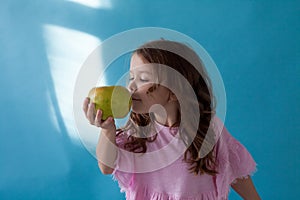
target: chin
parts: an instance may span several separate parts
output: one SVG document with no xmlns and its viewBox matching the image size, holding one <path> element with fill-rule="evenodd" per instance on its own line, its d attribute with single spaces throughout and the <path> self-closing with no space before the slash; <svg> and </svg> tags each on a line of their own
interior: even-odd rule
<svg viewBox="0 0 300 200">
<path fill-rule="evenodd" d="M 132 107 L 132 109 L 131 109 L 133 113 L 138 114 L 147 114 L 150 112 L 145 110 Z"/>
</svg>

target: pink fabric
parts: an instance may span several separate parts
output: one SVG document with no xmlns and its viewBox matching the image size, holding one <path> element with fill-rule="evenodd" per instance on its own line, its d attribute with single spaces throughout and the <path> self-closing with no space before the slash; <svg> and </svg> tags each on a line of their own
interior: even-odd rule
<svg viewBox="0 0 300 200">
<path fill-rule="evenodd" d="M 137 158 L 133 153 L 129 154 L 123 150 L 123 145 L 127 138 L 127 133 L 122 134 L 117 137 L 117 145 L 120 147 L 113 176 L 118 182 L 122 192 L 126 192 L 126 200 L 217 200 L 227 199 L 228 193 L 230 188 L 230 184 L 234 182 L 236 178 L 245 177 L 255 172 L 256 164 L 246 148 L 230 135 L 219 119 L 216 117 L 212 120 L 215 131 L 221 133 L 216 144 L 217 166 L 218 175 L 212 176 L 206 174 L 202 175 L 194 175 L 187 170 L 191 166 L 183 161 L 183 156 L 179 151 L 175 151 L 174 147 L 181 148 L 181 143 L 176 130 L 170 131 L 169 127 L 162 126 L 157 123 L 156 126 L 159 130 L 156 141 L 147 145 L 147 152 L 160 150 L 165 146 L 172 144 L 173 155 L 178 154 L 177 158 L 173 157 L 173 161 L 167 161 L 171 163 L 157 170 L 158 165 L 152 164 L 150 168 L 157 169 L 153 171 L 147 169 L 146 172 L 138 173 L 134 170 L 139 166 L 147 166 L 151 164 L 145 160 L 139 161 L 143 154 L 140 154 Z M 151 163 L 162 163 L 162 158 L 168 159 L 166 155 L 158 159 L 152 158 Z"/>
</svg>

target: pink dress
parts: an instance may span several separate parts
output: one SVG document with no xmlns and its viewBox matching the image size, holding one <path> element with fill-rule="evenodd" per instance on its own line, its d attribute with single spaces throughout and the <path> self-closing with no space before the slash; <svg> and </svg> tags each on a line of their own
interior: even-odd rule
<svg viewBox="0 0 300 200">
<path fill-rule="evenodd" d="M 120 147 L 116 161 L 113 176 L 118 182 L 122 192 L 125 192 L 127 200 L 222 200 L 228 198 L 228 193 L 230 188 L 230 184 L 234 182 L 236 178 L 246 177 L 253 174 L 256 169 L 256 164 L 251 156 L 244 146 L 231 136 L 218 118 L 216 117 L 212 120 L 215 131 L 219 131 L 220 134 L 215 147 L 217 163 L 217 168 L 218 174 L 215 176 L 205 174 L 201 175 L 195 175 L 188 170 L 191 165 L 182 160 L 184 151 L 181 141 L 178 136 L 178 128 L 169 128 L 156 123 L 155 126 L 158 131 L 157 139 L 151 143 L 147 143 L 147 152 L 143 154 L 136 154 L 123 150 L 128 135 L 126 133 L 120 134 L 117 138 L 117 145 Z M 182 151 L 177 149 L 183 149 Z"/>
</svg>

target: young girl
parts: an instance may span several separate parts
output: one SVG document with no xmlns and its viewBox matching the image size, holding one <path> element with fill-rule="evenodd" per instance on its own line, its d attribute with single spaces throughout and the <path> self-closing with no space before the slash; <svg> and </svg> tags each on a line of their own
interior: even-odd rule
<svg viewBox="0 0 300 200">
<path fill-rule="evenodd" d="M 96 151 L 99 168 L 103 174 L 112 174 L 126 194 L 126 200 L 198 200 L 202 199 L 213 200 L 227 199 L 230 186 L 244 199 L 254 200 L 261 199 L 257 193 L 250 176 L 256 170 L 256 164 L 244 146 L 232 137 L 215 114 L 215 100 L 212 94 L 211 82 L 199 57 L 192 49 L 182 43 L 164 40 L 157 40 L 145 44 L 139 48 L 132 54 L 130 66 L 130 75 L 128 88 L 132 94 L 132 110 L 126 126 L 117 130 L 113 118 L 109 117 L 106 121 L 101 120 L 102 110 L 94 110 L 94 105 L 87 97 L 84 103 L 83 108 L 90 123 L 101 128 L 101 132 Z"/>
</svg>

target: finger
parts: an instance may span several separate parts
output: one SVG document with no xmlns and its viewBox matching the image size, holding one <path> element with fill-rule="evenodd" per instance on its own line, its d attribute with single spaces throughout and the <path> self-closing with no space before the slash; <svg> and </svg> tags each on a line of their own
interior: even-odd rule
<svg viewBox="0 0 300 200">
<path fill-rule="evenodd" d="M 96 113 L 95 121 L 95 125 L 98 127 L 100 127 L 102 123 L 102 112 L 99 108 Z"/>
<path fill-rule="evenodd" d="M 91 124 L 94 124 L 95 118 L 95 104 L 94 103 L 90 103 L 88 106 L 87 115 L 87 117 Z"/>
<path fill-rule="evenodd" d="M 114 119 L 111 117 L 107 118 L 104 122 L 101 123 L 101 127 L 109 127 L 114 124 Z"/>
<path fill-rule="evenodd" d="M 90 98 L 88 97 L 86 97 L 83 103 L 83 110 L 85 114 L 86 118 L 87 117 L 87 113 L 88 107 L 90 100 Z"/>
</svg>

